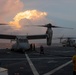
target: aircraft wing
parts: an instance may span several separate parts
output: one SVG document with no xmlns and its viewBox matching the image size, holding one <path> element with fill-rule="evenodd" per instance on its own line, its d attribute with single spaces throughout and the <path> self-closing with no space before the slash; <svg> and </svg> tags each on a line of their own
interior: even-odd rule
<svg viewBox="0 0 76 75">
<path fill-rule="evenodd" d="M 27 35 L 27 39 L 29 40 L 36 39 L 44 39 L 48 36 L 45 34 L 41 34 L 43 35 Z"/>
<path fill-rule="evenodd" d="M 10 35 L 4 34 L 0 34 L 0 39 L 15 39 L 17 37 L 14 35 Z"/>
<path fill-rule="evenodd" d="M 57 38 L 53 38 L 56 39 L 76 39 L 76 37 L 55 37 Z"/>
<path fill-rule="evenodd" d="M 26 35 L 26 36 L 28 40 L 37 39 L 44 39 L 48 36 L 45 34 L 41 34 L 43 35 Z M 16 39 L 17 36 L 21 36 L 19 35 L 10 35 L 4 34 L 0 34 L 0 39 Z M 24 36 L 25 36 L 25 35 L 24 34 Z"/>
</svg>

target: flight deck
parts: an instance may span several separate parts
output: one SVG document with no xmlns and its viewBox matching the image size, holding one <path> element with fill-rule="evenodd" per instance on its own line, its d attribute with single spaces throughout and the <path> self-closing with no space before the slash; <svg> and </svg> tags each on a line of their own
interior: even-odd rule
<svg viewBox="0 0 76 75">
<path fill-rule="evenodd" d="M 8 69 L 8 75 L 73 75 L 73 68 L 72 57 L 75 53 L 75 49 L 72 47 L 67 47 L 55 46 L 52 46 L 48 47 L 44 47 L 44 54 L 40 54 L 40 49 L 38 48 L 36 48 L 36 51 L 24 52 L 26 53 L 13 52 L 8 49 L 7 50 L 5 49 L 0 49 L 0 67 Z"/>
</svg>

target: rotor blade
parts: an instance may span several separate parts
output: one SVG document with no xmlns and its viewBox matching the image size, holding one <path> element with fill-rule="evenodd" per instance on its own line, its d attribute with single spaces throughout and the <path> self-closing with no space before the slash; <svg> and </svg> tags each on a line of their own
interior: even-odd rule
<svg viewBox="0 0 76 75">
<path fill-rule="evenodd" d="M 27 27 L 32 26 L 36 26 L 34 27 L 38 26 L 36 27 L 42 27 L 53 28 L 63 28 L 68 29 L 72 29 L 74 28 L 65 27 L 55 26 L 50 23 L 43 25 L 26 25 Z"/>
<path fill-rule="evenodd" d="M 45 25 L 24 25 L 27 27 L 35 27 L 33 26 L 38 27 L 43 27 Z"/>
<path fill-rule="evenodd" d="M 9 25 L 6 23 L 0 23 L 0 25 Z"/>
<path fill-rule="evenodd" d="M 47 25 L 34 25 L 32 26 L 44 27 L 55 28 L 63 28 L 68 29 L 72 29 L 74 28 L 65 27 L 55 26 L 51 25 L 53 26 Z"/>
<path fill-rule="evenodd" d="M 64 27 L 56 26 L 52 26 L 52 28 L 63 28 L 68 29 L 72 29 L 74 28 Z"/>
</svg>

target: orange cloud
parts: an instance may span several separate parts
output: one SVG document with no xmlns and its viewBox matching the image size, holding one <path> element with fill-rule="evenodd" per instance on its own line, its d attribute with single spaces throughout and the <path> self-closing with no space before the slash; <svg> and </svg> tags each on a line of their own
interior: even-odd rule
<svg viewBox="0 0 76 75">
<path fill-rule="evenodd" d="M 46 12 L 43 12 L 35 10 L 28 10 L 26 11 L 17 13 L 17 15 L 12 19 L 15 21 L 11 21 L 8 23 L 12 26 L 14 26 L 14 27 L 19 29 L 20 27 L 21 29 L 21 25 L 19 24 L 20 20 L 24 19 L 33 20 L 34 20 L 34 21 L 42 18 L 48 15 L 47 14 Z"/>
</svg>

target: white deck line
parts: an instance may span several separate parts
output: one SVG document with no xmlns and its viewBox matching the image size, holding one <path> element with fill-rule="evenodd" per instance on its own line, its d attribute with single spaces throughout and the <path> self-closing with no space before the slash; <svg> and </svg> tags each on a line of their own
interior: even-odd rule
<svg viewBox="0 0 76 75">
<path fill-rule="evenodd" d="M 25 54 L 25 55 L 30 66 L 34 75 L 39 75 L 39 74 L 34 66 L 32 62 L 26 53 Z"/>
<path fill-rule="evenodd" d="M 66 66 L 72 62 L 72 60 L 71 60 L 66 63 L 54 69 L 49 72 L 44 74 L 45 75 L 50 75 L 54 73 L 60 69 Z"/>
<path fill-rule="evenodd" d="M 7 69 L 0 67 L 0 75 L 8 75 L 8 69 Z"/>
</svg>

